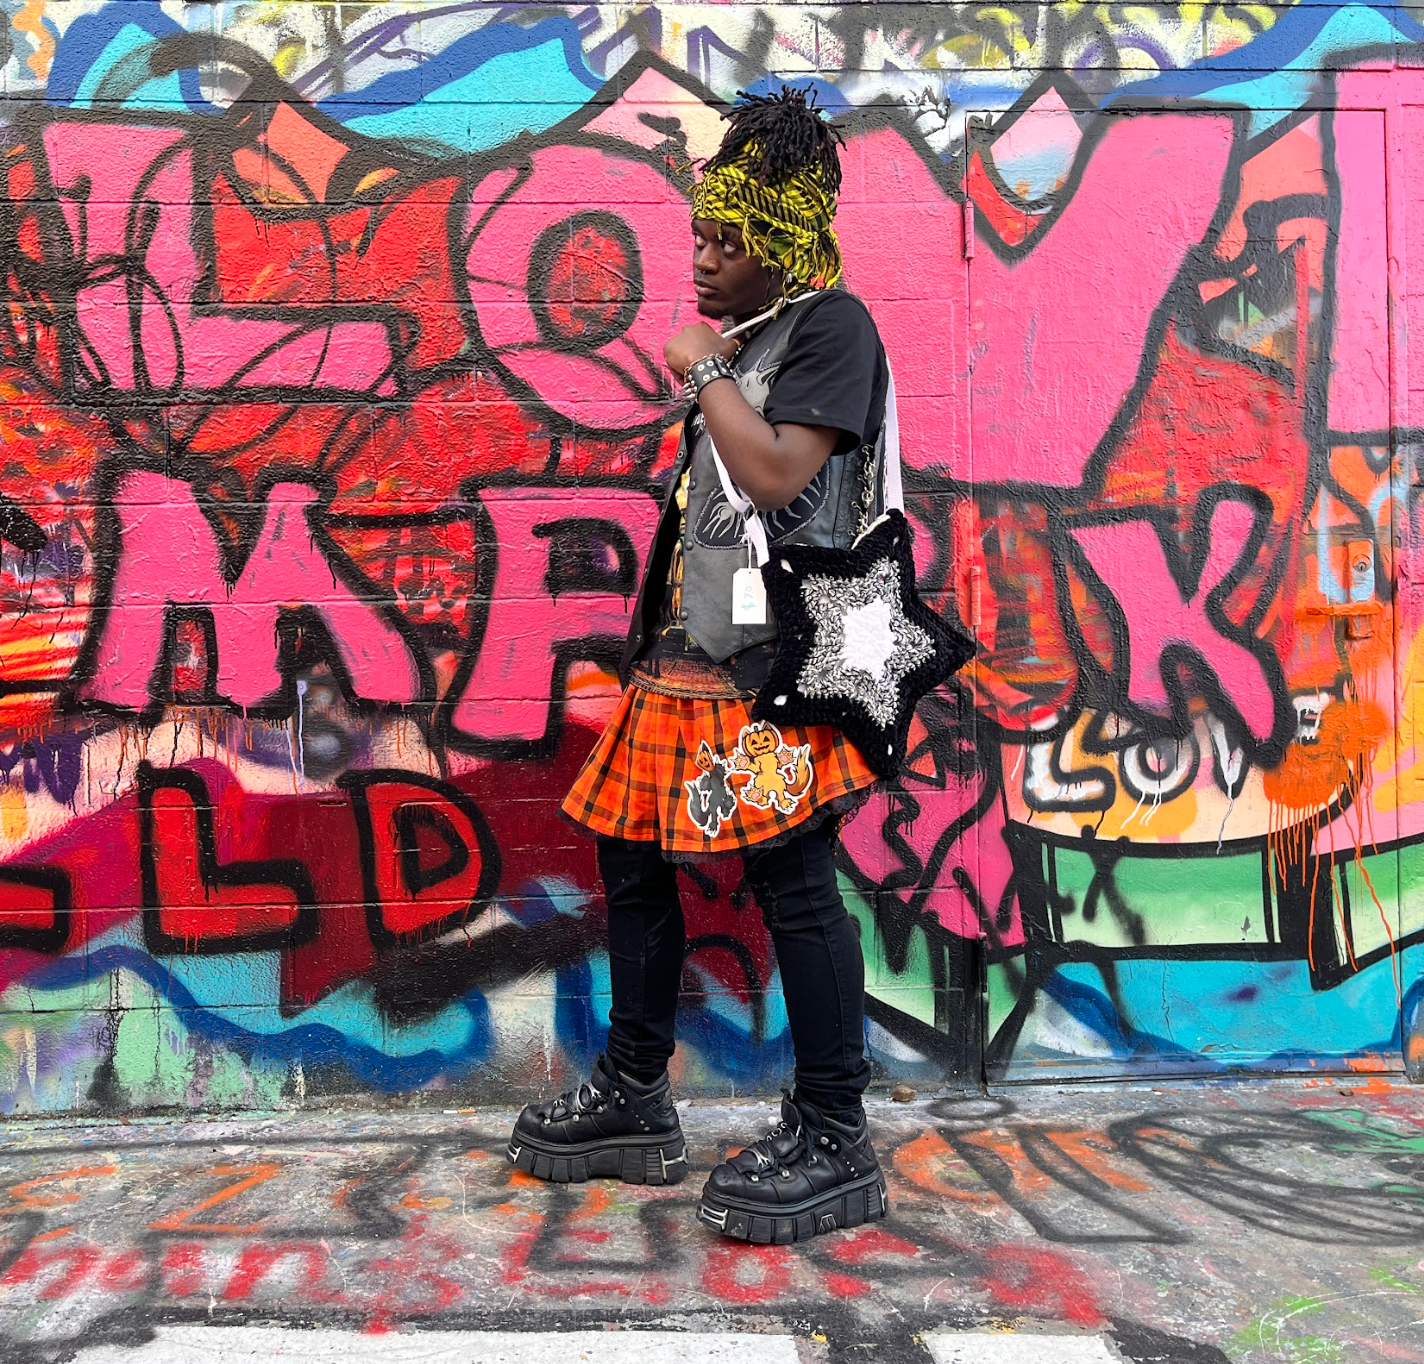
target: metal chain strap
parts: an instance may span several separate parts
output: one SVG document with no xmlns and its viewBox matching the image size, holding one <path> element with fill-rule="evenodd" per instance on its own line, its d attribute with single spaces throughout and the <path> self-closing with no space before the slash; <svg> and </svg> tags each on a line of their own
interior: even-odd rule
<svg viewBox="0 0 1424 1364">
<path fill-rule="evenodd" d="M 875 498 L 875 475 L 877 470 L 876 449 L 875 445 L 867 443 L 860 448 L 861 457 L 860 466 L 860 488 L 858 502 L 857 536 L 863 534 L 872 522 Z"/>
</svg>

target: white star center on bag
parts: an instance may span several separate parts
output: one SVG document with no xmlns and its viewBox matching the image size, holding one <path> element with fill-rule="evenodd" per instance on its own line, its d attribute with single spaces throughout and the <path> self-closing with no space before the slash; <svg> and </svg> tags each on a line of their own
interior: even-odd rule
<svg viewBox="0 0 1424 1364">
<path fill-rule="evenodd" d="M 893 628 L 891 607 L 887 601 L 878 599 L 846 610 L 843 620 L 844 635 L 841 648 L 841 657 L 845 666 L 867 673 L 878 682 L 883 677 L 887 663 L 896 649 L 896 640 Z"/>
<path fill-rule="evenodd" d="M 841 698 L 860 704 L 881 729 L 891 727 L 900 708 L 900 687 L 904 678 L 934 654 L 934 644 L 927 632 L 907 618 L 901 605 L 898 566 L 888 557 L 876 561 L 861 578 L 810 575 L 801 583 L 801 595 L 808 615 L 816 630 L 797 682 L 799 692 L 814 698 Z"/>
</svg>

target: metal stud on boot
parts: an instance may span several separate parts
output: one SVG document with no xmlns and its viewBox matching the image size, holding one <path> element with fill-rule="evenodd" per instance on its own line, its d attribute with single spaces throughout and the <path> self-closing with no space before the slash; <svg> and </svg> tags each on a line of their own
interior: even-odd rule
<svg viewBox="0 0 1424 1364">
<path fill-rule="evenodd" d="M 580 1182 L 599 1177 L 616 1178 L 629 1183 L 658 1185 L 679 1183 L 688 1173 L 685 1144 L 666 1073 L 651 1086 L 628 1082 L 600 1053 L 588 1081 L 550 1101 L 528 1105 L 518 1118 L 507 1149 L 507 1158 L 519 1169 L 551 1182 Z"/>
<path fill-rule="evenodd" d="M 882 1218 L 888 1207 L 884 1175 L 869 1139 L 863 1114 L 854 1126 L 829 1119 L 805 1100 L 784 1095 L 780 1122 L 769 1134 L 713 1170 L 702 1192 L 698 1218 L 726 1236 L 761 1244 L 787 1244 L 839 1228 L 855 1226 Z"/>
</svg>

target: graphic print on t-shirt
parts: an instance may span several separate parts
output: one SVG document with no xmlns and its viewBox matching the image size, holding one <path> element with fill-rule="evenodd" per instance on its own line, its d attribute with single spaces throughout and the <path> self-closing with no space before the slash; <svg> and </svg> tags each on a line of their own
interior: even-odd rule
<svg viewBox="0 0 1424 1364">
<path fill-rule="evenodd" d="M 764 352 L 749 369 L 738 370 L 737 383 L 744 397 L 758 414 L 764 414 L 772 385 L 775 381 L 781 365 L 781 356 L 771 360 L 771 352 Z"/>
</svg>

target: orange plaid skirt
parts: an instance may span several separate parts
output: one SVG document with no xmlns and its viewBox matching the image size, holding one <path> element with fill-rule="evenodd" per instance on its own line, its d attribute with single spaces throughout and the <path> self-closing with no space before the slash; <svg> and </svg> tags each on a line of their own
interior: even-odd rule
<svg viewBox="0 0 1424 1364">
<path fill-rule="evenodd" d="M 750 719 L 750 699 L 731 697 L 709 699 L 658 694 L 630 684 L 562 804 L 563 813 L 595 833 L 639 841 L 659 841 L 667 853 L 684 857 L 740 850 L 786 834 L 818 813 L 853 809 L 855 795 L 878 781 L 855 747 L 837 728 L 823 725 L 783 728 Z"/>
</svg>

